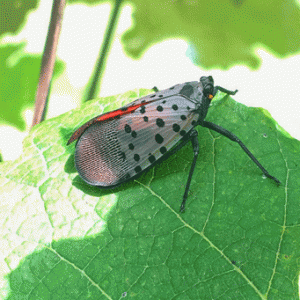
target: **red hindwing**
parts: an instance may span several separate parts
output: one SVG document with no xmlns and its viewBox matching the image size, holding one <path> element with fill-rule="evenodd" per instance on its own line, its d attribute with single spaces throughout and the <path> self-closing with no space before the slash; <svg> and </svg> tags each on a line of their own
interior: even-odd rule
<svg viewBox="0 0 300 300">
<path fill-rule="evenodd" d="M 125 106 L 119 109 L 100 115 L 90 120 L 75 131 L 70 138 L 67 143 L 68 146 L 70 144 L 79 138 L 87 128 L 94 124 L 98 122 L 102 122 L 104 121 L 122 117 L 122 116 L 133 112 L 140 107 L 144 105 L 146 105 L 157 100 L 153 100 L 148 102 L 135 104 L 129 103 L 132 105 L 130 106 Z"/>
</svg>

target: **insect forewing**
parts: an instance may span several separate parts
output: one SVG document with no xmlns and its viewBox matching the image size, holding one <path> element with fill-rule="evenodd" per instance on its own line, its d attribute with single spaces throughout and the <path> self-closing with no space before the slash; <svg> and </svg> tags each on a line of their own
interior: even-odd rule
<svg viewBox="0 0 300 300">
<path fill-rule="evenodd" d="M 179 95 L 173 95 L 150 103 L 146 103 L 130 114 L 121 115 L 119 118 L 96 123 L 86 129 L 80 138 L 76 146 L 75 159 L 77 169 L 82 178 L 90 184 L 105 187 L 114 187 L 130 179 L 151 166 L 174 146 L 187 133 L 193 128 L 198 118 L 198 114 L 192 111 L 196 108 L 196 103 L 187 98 Z"/>
<path fill-rule="evenodd" d="M 178 84 L 168 89 L 163 90 L 153 94 L 151 94 L 133 101 L 119 109 L 100 115 L 90 120 L 77 129 L 72 135 L 68 141 L 67 145 L 68 145 L 78 139 L 88 127 L 98 122 L 101 122 L 115 116 L 123 116 L 128 113 L 135 109 L 135 107 L 140 105 L 146 103 L 154 102 L 158 100 L 169 96 L 173 96 L 179 93 L 183 94 L 188 97 L 191 96 L 191 92 L 197 91 L 197 87 L 199 83 L 195 81 L 182 84 Z M 184 87 L 187 87 L 188 85 L 189 89 L 185 91 Z"/>
</svg>

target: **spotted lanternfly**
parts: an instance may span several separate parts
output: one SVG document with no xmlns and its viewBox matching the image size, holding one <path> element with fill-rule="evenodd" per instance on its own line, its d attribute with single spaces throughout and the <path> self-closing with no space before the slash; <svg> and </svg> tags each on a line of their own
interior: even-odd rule
<svg viewBox="0 0 300 300">
<path fill-rule="evenodd" d="M 67 144 L 69 144 L 78 139 L 75 152 L 75 166 L 82 179 L 89 184 L 101 188 L 115 188 L 123 183 L 138 177 L 147 170 L 179 150 L 191 140 L 194 154 L 180 210 L 184 211 L 187 197 L 199 150 L 198 132 L 194 128 L 199 125 L 213 130 L 238 143 L 257 166 L 261 169 L 265 176 L 273 180 L 278 184 L 281 183 L 278 179 L 270 175 L 243 143 L 232 133 L 218 125 L 204 120 L 212 99 L 216 94 L 218 90 L 233 96 L 237 91 L 230 91 L 219 86 L 214 86 L 213 77 L 201 77 L 199 82 L 195 81 L 176 85 L 168 89 L 156 92 L 147 96 L 140 98 L 121 108 L 95 117 L 83 125 L 73 133 Z"/>
</svg>

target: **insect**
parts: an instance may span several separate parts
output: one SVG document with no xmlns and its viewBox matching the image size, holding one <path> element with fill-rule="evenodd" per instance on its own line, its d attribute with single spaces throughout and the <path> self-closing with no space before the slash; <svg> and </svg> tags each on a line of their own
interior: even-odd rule
<svg viewBox="0 0 300 300">
<path fill-rule="evenodd" d="M 194 155 L 187 181 L 180 210 L 184 212 L 189 190 L 199 151 L 198 133 L 194 128 L 199 125 L 211 129 L 239 144 L 244 151 L 261 170 L 265 176 L 273 180 L 278 184 L 281 183 L 278 179 L 270 175 L 243 143 L 234 134 L 218 125 L 205 120 L 211 101 L 218 91 L 233 95 L 238 91 L 231 91 L 219 86 L 214 86 L 213 76 L 203 77 L 199 80 L 176 85 L 168 89 L 160 91 L 138 99 L 121 108 L 95 117 L 76 130 L 70 138 L 67 145 L 77 140 L 75 155 L 75 166 L 81 178 L 89 184 L 101 188 L 115 188 L 123 183 L 136 178 L 162 160 L 166 159 L 191 141 Z"/>
</svg>

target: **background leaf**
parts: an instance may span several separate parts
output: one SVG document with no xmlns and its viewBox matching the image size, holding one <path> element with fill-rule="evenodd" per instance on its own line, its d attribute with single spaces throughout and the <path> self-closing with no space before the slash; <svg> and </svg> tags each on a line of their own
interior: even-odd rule
<svg viewBox="0 0 300 300">
<path fill-rule="evenodd" d="M 150 91 L 141 90 L 93 101 L 73 111 L 47 121 L 35 127 L 24 142 L 24 154 L 14 162 L 4 162 L 0 164 L 1 222 L 1 285 L 0 294 L 7 299 L 119 299 L 126 296 L 138 299 L 231 299 L 298 299 L 299 249 L 299 156 L 299 141 L 292 138 L 261 108 L 246 108 L 220 93 L 213 102 L 206 120 L 217 123 L 234 132 L 253 152 L 270 173 L 282 180 L 282 185 L 278 187 L 270 180 L 264 179 L 260 171 L 235 143 L 207 129 L 199 127 L 200 153 L 184 215 L 178 212 L 192 158 L 192 149 L 189 145 L 135 181 L 125 184 L 114 190 L 101 190 L 87 185 L 79 178 L 74 167 L 74 144 L 67 147 L 66 142 L 75 129 L 89 119 L 103 111 L 111 110 L 146 94 Z"/>
<path fill-rule="evenodd" d="M 0 21 L 1 19 L 0 36 L 4 33 L 15 33 L 23 24 L 25 18 L 29 12 L 37 7 L 37 0 L 20 0 L 16 1 L 6 0 L 0 0 Z"/>
<path fill-rule="evenodd" d="M 299 52 L 300 40 L 298 32 L 300 31 L 300 11 L 298 1 L 289 1 L 277 0 L 263 1 L 257 0 L 240 2 L 219 0 L 207 1 L 194 0 L 188 1 L 132 1 L 134 8 L 133 20 L 135 21 L 133 27 L 123 36 L 124 48 L 129 55 L 138 59 L 152 44 L 171 38 L 178 38 L 186 40 L 191 44 L 190 55 L 196 65 L 209 69 L 214 68 L 227 69 L 237 64 L 243 64 L 256 69 L 260 65 L 260 60 L 254 51 L 258 45 L 265 47 L 278 56 L 285 56 Z"/>
<path fill-rule="evenodd" d="M 32 108 L 34 104 L 36 91 L 40 69 L 41 55 L 25 54 L 23 49 L 26 44 L 16 44 L 14 45 L 10 45 L 0 46 L 0 67 L 1 71 L 0 78 L 0 123 L 5 124 L 6 123 L 12 125 L 21 130 L 25 130 L 26 124 L 22 114 L 26 108 Z M 61 61 L 57 61 L 55 66 L 53 79 L 54 79 L 63 72 L 64 65 Z"/>
<path fill-rule="evenodd" d="M 271 0 L 267 1 L 254 0 L 250 1 L 233 0 L 229 1 L 217 0 L 208 1 L 198 0 L 183 1 L 147 0 L 143 1 L 133 0 L 126 2 L 133 6 L 133 26 L 121 37 L 127 54 L 133 58 L 138 59 L 153 45 L 169 39 L 184 39 L 190 43 L 190 48 L 187 55 L 192 59 L 194 64 L 207 69 L 217 68 L 226 70 L 234 65 L 242 64 L 254 69 L 258 68 L 260 64 L 260 58 L 255 52 L 258 47 L 265 47 L 276 56 L 285 57 L 299 52 L 300 46 L 300 39 L 299 35 L 300 27 L 300 10 L 298 1 Z M 69 3 L 83 3 L 92 5 L 105 2 L 101 0 L 70 0 Z"/>
</svg>

